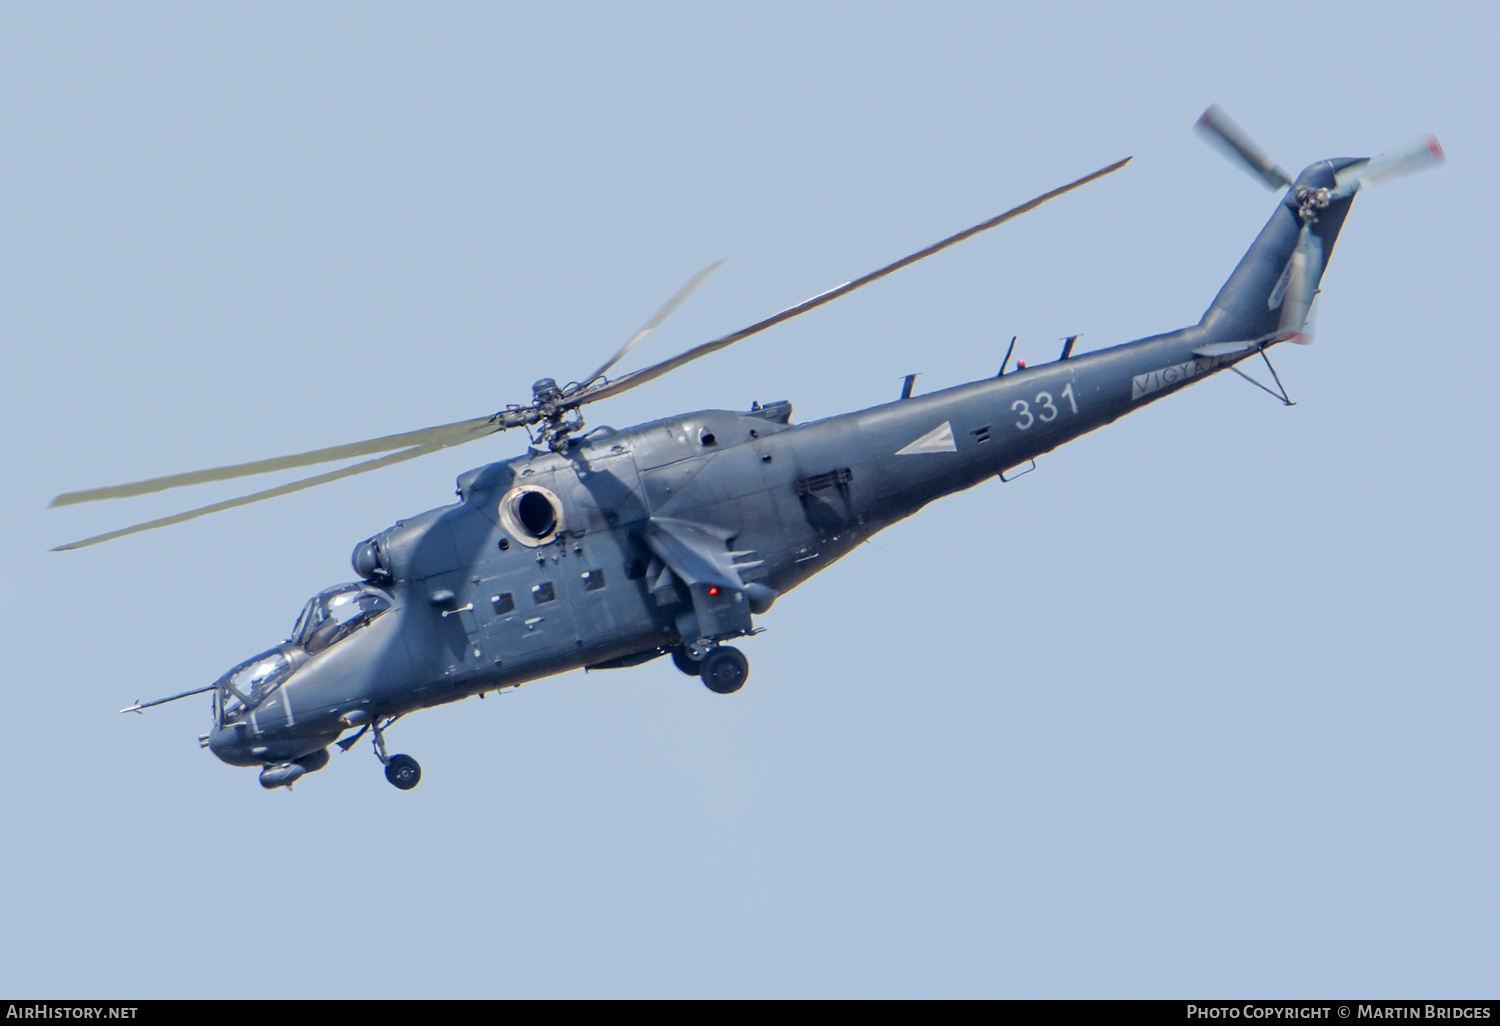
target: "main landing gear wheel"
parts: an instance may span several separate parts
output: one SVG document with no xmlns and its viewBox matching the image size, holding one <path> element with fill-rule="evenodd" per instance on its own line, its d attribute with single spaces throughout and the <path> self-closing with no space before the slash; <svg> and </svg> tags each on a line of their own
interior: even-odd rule
<svg viewBox="0 0 1500 1026">
<path fill-rule="evenodd" d="M 419 764 L 414 758 L 404 754 L 397 754 L 389 758 L 385 767 L 385 775 L 388 781 L 397 788 L 408 791 L 418 785 L 421 777 L 421 769 Z"/>
<path fill-rule="evenodd" d="M 670 651 L 671 659 L 678 670 L 689 676 L 700 676 L 702 671 L 702 660 L 696 660 L 689 656 L 684 646 L 677 646 Z"/>
<path fill-rule="evenodd" d="M 728 646 L 718 646 L 707 653 L 699 664 L 701 676 L 706 687 L 718 694 L 728 694 L 738 691 L 748 678 L 748 660 L 739 650 Z"/>
</svg>

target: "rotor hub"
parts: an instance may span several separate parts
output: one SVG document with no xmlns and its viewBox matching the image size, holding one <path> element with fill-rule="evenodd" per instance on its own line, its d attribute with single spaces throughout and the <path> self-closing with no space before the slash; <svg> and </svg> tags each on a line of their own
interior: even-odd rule
<svg viewBox="0 0 1500 1026">
<path fill-rule="evenodd" d="M 1318 212 L 1326 208 L 1331 200 L 1332 194 L 1329 189 L 1320 187 L 1316 188 L 1301 186 L 1295 191 L 1294 196 L 1299 205 L 1298 214 L 1304 225 L 1310 226 L 1316 223 L 1318 219 Z"/>
</svg>

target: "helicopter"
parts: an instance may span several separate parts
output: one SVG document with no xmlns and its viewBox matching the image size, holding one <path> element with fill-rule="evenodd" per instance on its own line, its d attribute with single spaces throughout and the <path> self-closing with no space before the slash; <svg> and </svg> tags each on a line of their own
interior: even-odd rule
<svg viewBox="0 0 1500 1026">
<path fill-rule="evenodd" d="M 1366 185 L 1438 164 L 1444 154 L 1433 136 L 1376 157 L 1321 159 L 1291 179 L 1216 105 L 1198 120 L 1197 130 L 1283 197 L 1198 324 L 1075 356 L 1075 335 L 1050 364 L 1010 367 L 1014 338 L 997 375 L 917 396 L 909 374 L 897 400 L 799 425 L 788 401 L 680 414 L 619 430 L 586 424 L 583 409 L 849 293 L 1125 167 L 1126 157 L 858 278 L 667 360 L 610 379 L 607 374 L 723 263 L 700 270 L 593 374 L 562 386 L 552 377 L 535 382 L 530 403 L 509 405 L 492 415 L 303 453 L 60 495 L 53 507 L 365 457 L 371 459 L 280 486 L 60 546 L 55 551 L 76 549 L 377 469 L 511 429 L 525 428 L 531 444 L 521 456 L 472 469 L 456 480 L 457 502 L 403 520 L 354 546 L 351 561 L 359 580 L 325 589 L 305 604 L 286 641 L 236 665 L 210 685 L 120 709 L 129 713 L 210 692 L 212 725 L 198 742 L 228 765 L 258 768 L 265 789 L 286 787 L 329 764 L 333 744 L 347 753 L 366 734 L 390 784 L 408 791 L 422 779 L 417 760 L 387 750 L 386 731 L 406 714 L 576 669 L 624 669 L 663 657 L 719 695 L 737 693 L 749 678 L 749 660 L 728 641 L 753 636 L 777 599 L 884 529 L 953 492 L 1028 472 L 1040 455 L 1226 369 L 1292 405 L 1267 353 L 1278 342 L 1308 343 L 1308 315 L 1353 197 Z M 1239 368 L 1258 356 L 1272 375 L 1274 390 Z"/>
</svg>

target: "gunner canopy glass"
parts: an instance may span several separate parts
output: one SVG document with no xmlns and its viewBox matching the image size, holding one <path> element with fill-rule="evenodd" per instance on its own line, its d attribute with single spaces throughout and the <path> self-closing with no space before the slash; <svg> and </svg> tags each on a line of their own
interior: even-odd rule
<svg viewBox="0 0 1500 1026">
<path fill-rule="evenodd" d="M 217 683 L 219 696 L 223 704 L 223 714 L 226 718 L 255 709 L 270 693 L 290 676 L 293 670 L 293 663 L 279 647 L 263 653 L 238 665 L 223 676 Z"/>
</svg>

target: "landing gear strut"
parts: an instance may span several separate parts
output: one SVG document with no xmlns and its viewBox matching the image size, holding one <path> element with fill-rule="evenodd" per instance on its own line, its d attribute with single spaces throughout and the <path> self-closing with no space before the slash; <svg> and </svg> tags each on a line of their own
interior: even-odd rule
<svg viewBox="0 0 1500 1026">
<path fill-rule="evenodd" d="M 396 719 L 392 718 L 383 724 L 377 722 L 373 726 L 373 744 L 376 756 L 385 765 L 385 776 L 392 785 L 402 790 L 409 790 L 417 786 L 421 777 L 421 769 L 419 763 L 411 756 L 403 754 L 387 755 L 384 737 L 384 729 L 390 726 Z"/>
<path fill-rule="evenodd" d="M 738 691 L 748 678 L 748 660 L 738 649 L 721 645 L 710 650 L 698 664 L 699 672 L 706 687 L 717 694 L 728 694 Z"/>
</svg>

